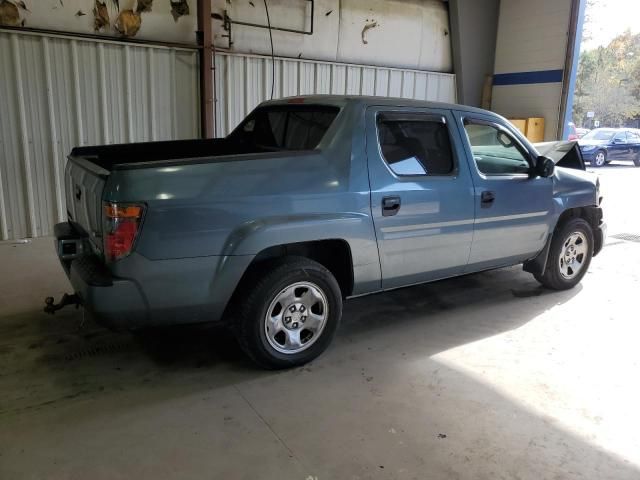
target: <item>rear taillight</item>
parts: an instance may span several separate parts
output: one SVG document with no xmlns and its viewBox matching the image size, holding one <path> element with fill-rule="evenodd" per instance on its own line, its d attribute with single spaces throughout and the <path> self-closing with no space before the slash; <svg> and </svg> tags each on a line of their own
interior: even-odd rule
<svg viewBox="0 0 640 480">
<path fill-rule="evenodd" d="M 104 206 L 104 217 L 105 221 L 104 236 L 104 253 L 107 261 L 114 261 L 122 258 L 130 254 L 133 248 L 140 226 L 144 211 L 144 206 L 139 204 L 126 204 L 106 203 Z"/>
</svg>

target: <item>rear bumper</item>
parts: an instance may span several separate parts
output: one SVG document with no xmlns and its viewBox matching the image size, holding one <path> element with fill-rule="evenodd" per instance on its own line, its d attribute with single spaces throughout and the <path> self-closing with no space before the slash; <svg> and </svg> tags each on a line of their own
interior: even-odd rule
<svg viewBox="0 0 640 480">
<path fill-rule="evenodd" d="M 68 275 L 75 292 L 81 299 L 83 305 L 97 322 L 112 329 L 136 329 L 148 324 L 148 310 L 142 294 L 135 283 L 129 280 L 119 279 L 113 279 L 111 285 L 96 285 L 84 266 L 78 260 L 73 260 Z"/>
<path fill-rule="evenodd" d="M 54 230 L 56 251 L 60 261 L 76 293 L 80 298 L 84 307 L 97 322 L 112 329 L 132 329 L 148 324 L 149 310 L 143 294 L 136 283 L 131 280 L 114 277 L 111 272 L 98 256 L 93 253 L 86 237 L 80 234 L 68 223 L 56 224 Z M 66 259 L 60 247 L 60 241 L 77 240 L 81 246 L 78 256 Z"/>
<path fill-rule="evenodd" d="M 84 307 L 97 322 L 110 328 L 134 330 L 145 327 L 220 321 L 236 286 L 252 260 L 254 256 L 215 256 L 166 259 L 149 259 L 135 252 L 110 266 L 105 265 L 100 257 L 94 254 L 88 240 L 76 231 L 67 222 L 55 226 L 56 248 L 59 259 Z M 81 254 L 71 258 L 65 256 L 59 241 L 64 239 L 84 241 Z"/>
</svg>

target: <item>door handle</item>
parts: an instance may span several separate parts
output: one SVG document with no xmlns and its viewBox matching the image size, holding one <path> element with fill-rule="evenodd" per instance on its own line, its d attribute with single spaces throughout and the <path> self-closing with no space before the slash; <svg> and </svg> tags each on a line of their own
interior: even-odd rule
<svg viewBox="0 0 640 480">
<path fill-rule="evenodd" d="M 490 207 L 493 203 L 495 199 L 495 192 L 491 191 L 483 191 L 481 194 L 481 206 L 482 208 L 486 208 Z"/>
<path fill-rule="evenodd" d="M 383 197 L 382 202 L 382 216 L 392 216 L 398 213 L 401 206 L 401 198 L 398 196 L 390 196 L 386 197 Z"/>
</svg>

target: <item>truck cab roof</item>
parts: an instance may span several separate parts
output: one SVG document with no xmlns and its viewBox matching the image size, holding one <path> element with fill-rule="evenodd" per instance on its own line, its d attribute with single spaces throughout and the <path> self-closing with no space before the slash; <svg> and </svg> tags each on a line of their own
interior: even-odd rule
<svg viewBox="0 0 640 480">
<path fill-rule="evenodd" d="M 259 106 L 264 106 L 276 104 L 324 104 L 342 107 L 348 104 L 353 105 L 358 105 L 363 107 L 372 106 L 406 107 L 413 108 L 432 108 L 464 111 L 485 114 L 494 116 L 498 118 L 503 118 L 492 112 L 478 108 L 459 104 L 410 99 L 405 98 L 372 96 L 348 95 L 327 95 L 306 95 L 287 97 L 279 99 L 262 102 Z"/>
</svg>

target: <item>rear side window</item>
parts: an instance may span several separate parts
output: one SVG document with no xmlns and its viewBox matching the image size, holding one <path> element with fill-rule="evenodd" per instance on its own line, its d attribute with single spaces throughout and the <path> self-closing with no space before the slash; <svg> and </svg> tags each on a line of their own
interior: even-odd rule
<svg viewBox="0 0 640 480">
<path fill-rule="evenodd" d="M 443 119 L 430 115 L 412 114 L 408 115 L 392 114 L 380 114 L 377 119 L 378 139 L 383 158 L 393 172 L 397 175 L 425 175 L 429 176 L 450 175 L 454 173 L 454 164 L 451 144 L 446 124 Z"/>
<path fill-rule="evenodd" d="M 229 136 L 229 140 L 234 140 L 258 149 L 269 150 L 312 150 L 316 148 L 324 136 L 339 112 L 339 108 L 330 106 L 298 105 L 283 105 L 266 107 L 257 109 Z"/>
</svg>

